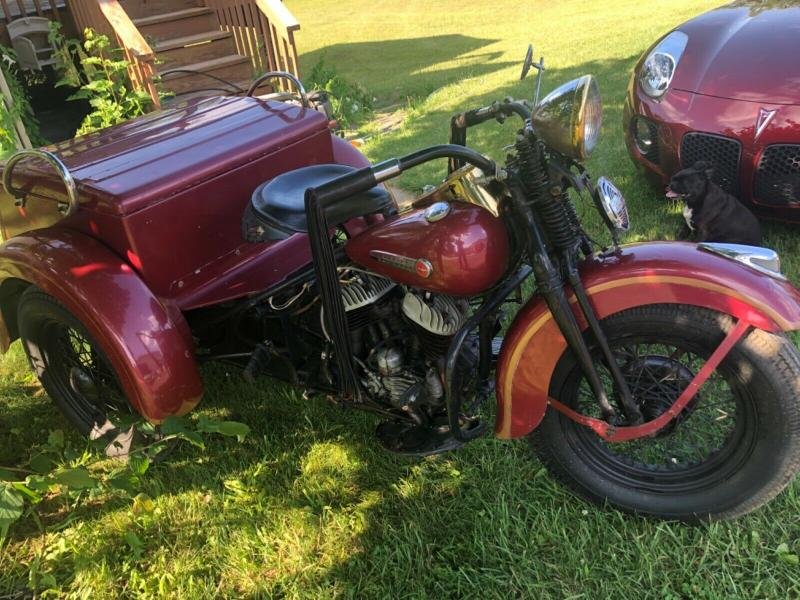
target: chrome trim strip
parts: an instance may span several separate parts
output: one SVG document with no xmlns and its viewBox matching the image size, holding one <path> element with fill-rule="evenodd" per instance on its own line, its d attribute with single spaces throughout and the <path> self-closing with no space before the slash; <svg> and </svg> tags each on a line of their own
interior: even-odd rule
<svg viewBox="0 0 800 600">
<path fill-rule="evenodd" d="M 773 250 L 768 248 L 738 244 L 704 242 L 698 244 L 698 248 L 738 262 L 761 273 L 779 280 L 787 281 L 786 276 L 782 274 L 779 255 Z"/>
<path fill-rule="evenodd" d="M 401 172 L 401 168 L 399 159 L 393 158 L 374 165 L 372 169 L 375 178 L 378 183 L 385 181 L 400 174 Z"/>
</svg>

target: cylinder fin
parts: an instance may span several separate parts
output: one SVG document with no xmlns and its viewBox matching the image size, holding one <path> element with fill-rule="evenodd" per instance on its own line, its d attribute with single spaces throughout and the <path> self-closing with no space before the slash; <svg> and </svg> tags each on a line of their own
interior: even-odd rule
<svg viewBox="0 0 800 600">
<path fill-rule="evenodd" d="M 359 273 L 358 277 L 341 284 L 341 293 L 346 313 L 348 312 L 371 305 L 390 291 L 396 284 L 389 280 L 384 278 L 362 273 Z"/>
<path fill-rule="evenodd" d="M 464 324 L 468 307 L 465 301 L 443 295 L 434 295 L 431 300 L 426 301 L 419 295 L 409 291 L 404 298 L 402 306 L 403 314 L 410 320 L 427 331 L 436 335 L 448 337 L 454 335 Z"/>
</svg>

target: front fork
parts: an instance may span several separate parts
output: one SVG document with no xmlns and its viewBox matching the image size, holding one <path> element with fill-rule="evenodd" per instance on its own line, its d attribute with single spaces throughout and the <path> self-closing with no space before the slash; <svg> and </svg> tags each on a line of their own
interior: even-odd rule
<svg viewBox="0 0 800 600">
<path fill-rule="evenodd" d="M 539 225 L 523 191 L 512 184 L 511 189 L 516 211 L 521 216 L 526 230 L 527 248 L 538 290 L 542 295 L 553 317 L 579 364 L 599 405 L 605 422 L 612 423 L 616 421 L 616 411 L 609 399 L 588 346 L 564 290 L 564 282 L 561 272 L 552 262 Z M 567 279 L 573 289 L 580 309 L 602 353 L 610 372 L 628 423 L 639 425 L 643 420 L 641 412 L 635 401 L 610 349 L 607 339 L 591 306 L 570 251 L 565 253 L 565 263 Z"/>
</svg>

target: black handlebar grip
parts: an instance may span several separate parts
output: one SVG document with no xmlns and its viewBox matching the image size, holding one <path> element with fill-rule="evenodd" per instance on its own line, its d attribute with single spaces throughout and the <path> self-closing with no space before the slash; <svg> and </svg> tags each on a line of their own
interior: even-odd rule
<svg viewBox="0 0 800 600">
<path fill-rule="evenodd" d="M 455 116 L 452 121 L 458 128 L 468 128 L 477 125 L 493 118 L 496 116 L 496 112 L 494 104 L 489 106 L 466 111 Z"/>
</svg>

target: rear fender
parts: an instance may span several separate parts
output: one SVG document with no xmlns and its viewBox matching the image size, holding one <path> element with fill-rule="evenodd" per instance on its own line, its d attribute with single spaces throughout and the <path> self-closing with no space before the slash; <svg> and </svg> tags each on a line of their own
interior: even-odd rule
<svg viewBox="0 0 800 600">
<path fill-rule="evenodd" d="M 800 293 L 791 284 L 759 273 L 734 261 L 700 250 L 695 244 L 674 242 L 653 242 L 626 246 L 617 254 L 588 261 L 581 266 L 581 276 L 594 310 L 600 319 L 633 307 L 655 304 L 685 304 L 708 308 L 744 320 L 752 326 L 772 332 L 800 330 Z M 506 335 L 497 368 L 497 391 L 498 413 L 495 430 L 496 437 L 506 439 L 522 437 L 537 427 L 544 416 L 548 403 L 550 384 L 556 365 L 567 348 L 566 342 L 542 298 L 535 296 L 521 309 Z M 587 328 L 571 290 L 566 291 L 582 329 Z"/>
<path fill-rule="evenodd" d="M 34 285 L 57 299 L 80 320 L 108 357 L 120 379 L 126 396 L 137 411 L 150 421 L 158 422 L 171 415 L 185 414 L 198 403 L 202 394 L 202 384 L 193 351 L 191 333 L 180 311 L 175 307 L 164 304 L 155 296 L 131 267 L 98 241 L 75 231 L 54 228 L 34 231 L 11 239 L 0 247 L 0 294 L 3 298 L 3 322 L 0 328 L 0 342 L 5 348 L 16 335 L 16 317 L 16 305 L 24 282 Z"/>
</svg>

